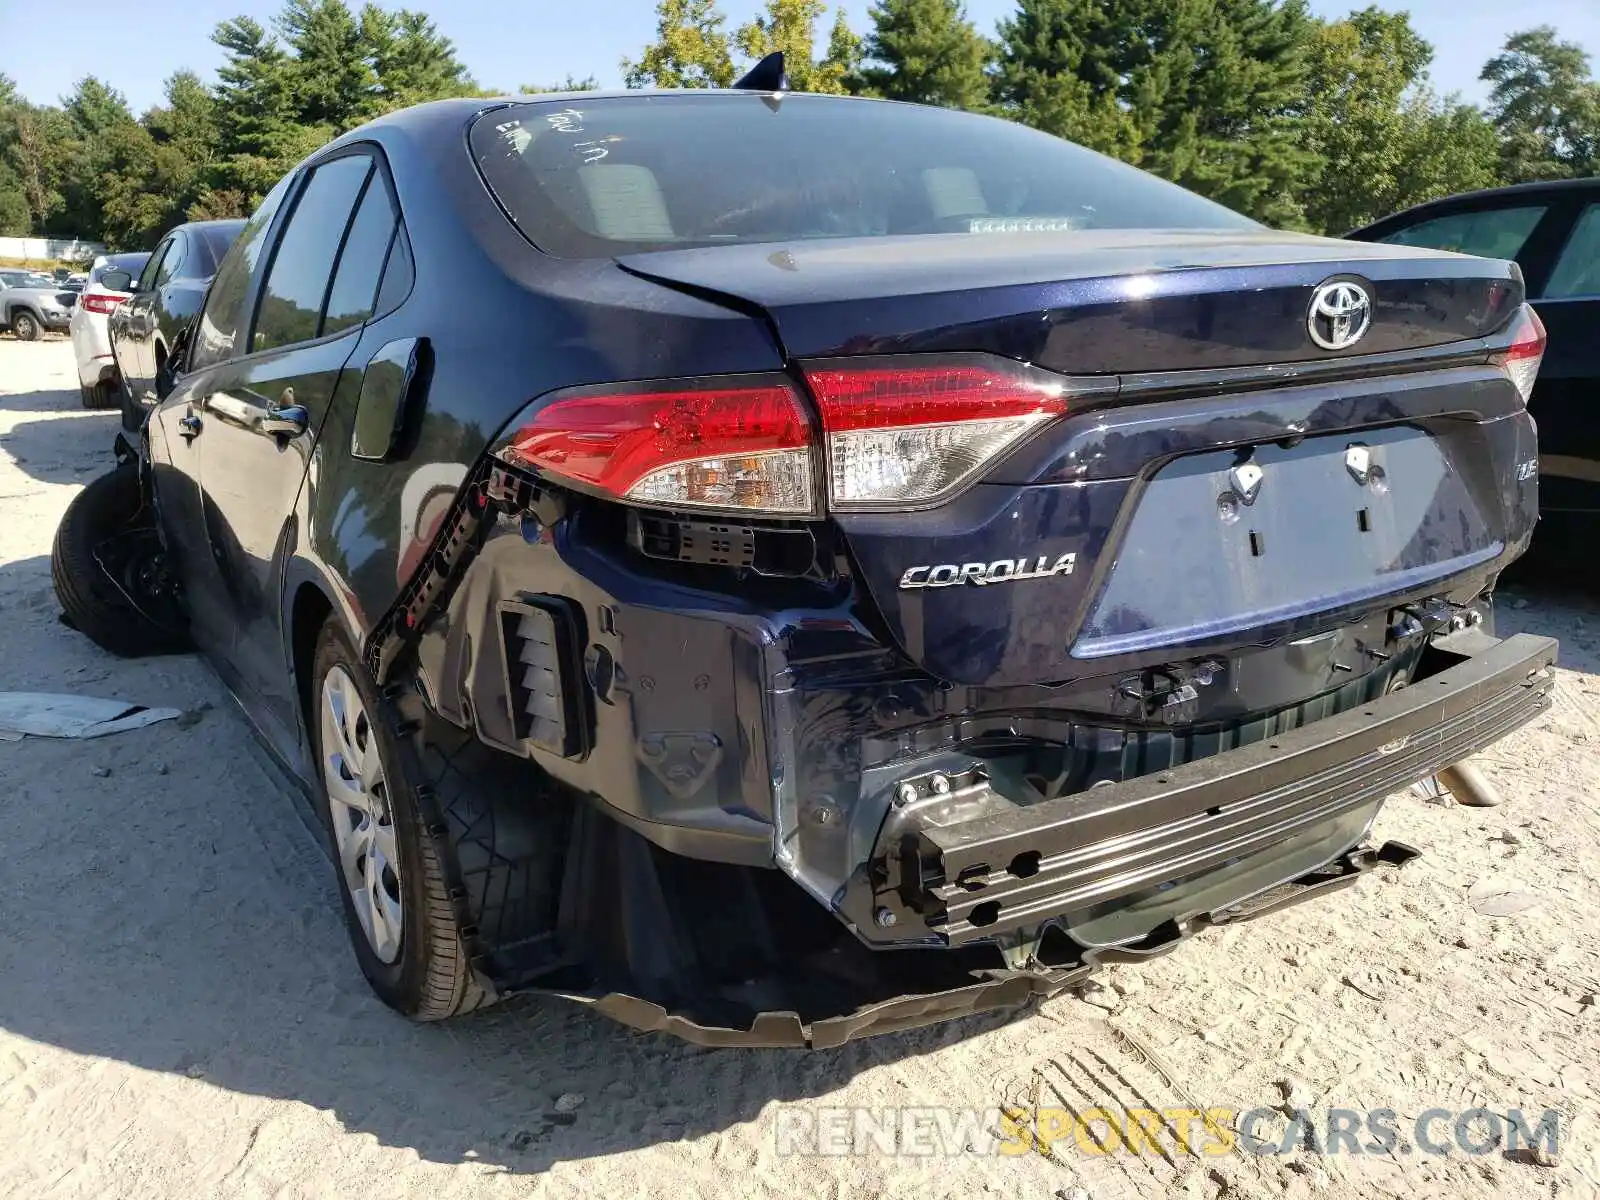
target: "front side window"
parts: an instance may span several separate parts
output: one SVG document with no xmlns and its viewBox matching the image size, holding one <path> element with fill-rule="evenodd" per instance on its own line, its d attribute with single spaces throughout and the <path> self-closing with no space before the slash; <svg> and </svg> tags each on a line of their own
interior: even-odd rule
<svg viewBox="0 0 1600 1200">
<path fill-rule="evenodd" d="M 314 170 L 288 219 L 269 266 L 252 335 L 251 350 L 257 352 L 316 339 L 338 252 L 358 199 L 373 168 L 368 155 L 350 155 L 325 163 Z"/>
<path fill-rule="evenodd" d="M 274 218 L 291 190 L 296 177 L 292 172 L 280 181 L 265 198 L 222 260 L 209 291 L 198 327 L 190 360 L 190 368 L 197 369 L 234 356 L 234 345 L 243 331 L 252 280 Z"/>
<path fill-rule="evenodd" d="M 1530 205 L 1521 207 L 1488 209 L 1457 213 L 1422 221 L 1384 235 L 1375 240 L 1398 245 L 1416 246 L 1500 259 L 1514 259 L 1546 211 L 1544 205 Z"/>
<path fill-rule="evenodd" d="M 1254 222 L 1172 184 L 1078 146 L 1014 123 L 951 110 L 791 93 L 775 103 L 761 95 L 667 95 L 529 102 L 486 113 L 473 124 L 469 145 L 489 186 L 525 237 L 552 255 L 602 257 L 656 249 L 828 238 L 1107 229 L 1259 229 Z"/>
<path fill-rule="evenodd" d="M 1550 299 L 1600 295 L 1600 204 L 1590 204 L 1583 212 L 1574 226 L 1542 292 L 1542 298 Z"/>
</svg>

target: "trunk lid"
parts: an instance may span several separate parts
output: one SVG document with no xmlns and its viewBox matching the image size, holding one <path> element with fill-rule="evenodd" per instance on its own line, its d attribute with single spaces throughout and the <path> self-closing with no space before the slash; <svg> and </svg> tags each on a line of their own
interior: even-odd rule
<svg viewBox="0 0 1600 1200">
<path fill-rule="evenodd" d="M 945 680 L 989 686 L 1059 682 L 1293 635 L 1453 576 L 1485 571 L 1532 524 L 1530 491 L 1516 476 L 1532 435 L 1515 422 L 1460 422 L 1459 415 L 1510 416 L 1522 409 L 1512 385 L 1490 364 L 1408 372 L 1407 354 L 1481 339 L 1503 326 L 1524 300 L 1515 265 L 1432 251 L 1271 233 L 1105 232 L 937 235 L 666 251 L 621 258 L 627 271 L 739 307 L 771 322 L 786 356 L 806 373 L 901 355 L 993 355 L 1068 376 L 1099 376 L 1091 413 L 1075 402 L 979 469 L 972 485 L 940 502 L 831 513 L 887 626 L 912 661 Z M 1342 280 L 1370 299 L 1367 328 L 1338 349 L 1330 326 L 1313 324 L 1313 302 Z M 1388 354 L 1385 373 L 1337 371 L 1337 359 Z M 1159 402 L 1139 404 L 1135 386 L 1157 374 L 1165 381 Z M 1324 363 L 1311 382 L 1277 366 Z M 1229 371 L 1229 395 L 1206 376 Z M 830 439 L 830 471 L 839 470 L 838 444 Z"/>
<path fill-rule="evenodd" d="M 628 272 L 760 311 L 771 320 L 790 358 L 902 352 L 984 351 L 1071 375 L 1221 368 L 1417 349 L 1484 335 L 1499 327 L 1523 297 L 1520 273 L 1514 264 L 1428 250 L 1279 233 L 1094 230 L 1068 233 L 948 234 L 740 245 L 628 255 L 617 260 Z M 1306 321 L 1314 291 L 1325 281 L 1342 275 L 1367 283 L 1373 302 L 1371 327 L 1348 351 L 1326 351 L 1309 338 Z"/>
</svg>

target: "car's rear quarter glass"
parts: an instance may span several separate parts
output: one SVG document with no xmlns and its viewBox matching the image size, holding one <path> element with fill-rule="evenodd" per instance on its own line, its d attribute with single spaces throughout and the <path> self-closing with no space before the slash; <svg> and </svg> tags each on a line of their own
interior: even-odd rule
<svg viewBox="0 0 1600 1200">
<path fill-rule="evenodd" d="M 1194 194 L 1086 149 L 1013 123 L 943 109 L 808 95 L 678 94 L 533 102 L 486 113 L 471 128 L 471 147 L 487 182 L 511 218 L 538 247 L 559 256 L 602 257 L 659 248 L 830 238 L 1078 228 L 1252 229 L 1255 223 Z"/>
<path fill-rule="evenodd" d="M 358 324 L 370 315 L 396 221 L 395 211 L 382 178 L 373 174 L 345 240 L 328 298 L 321 331 L 324 335 Z"/>
</svg>

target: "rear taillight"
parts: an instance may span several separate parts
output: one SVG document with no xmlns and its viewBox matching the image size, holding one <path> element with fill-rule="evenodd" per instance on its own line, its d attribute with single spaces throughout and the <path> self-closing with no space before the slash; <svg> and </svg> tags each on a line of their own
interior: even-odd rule
<svg viewBox="0 0 1600 1200">
<path fill-rule="evenodd" d="M 920 364 L 882 360 L 836 360 L 804 368 L 821 414 L 827 453 L 830 507 L 841 510 L 926 505 L 946 499 L 1034 429 L 1067 411 L 1066 380 L 1001 360 Z"/>
<path fill-rule="evenodd" d="M 1508 348 L 1496 353 L 1493 360 L 1500 366 L 1526 403 L 1531 396 L 1546 345 L 1546 332 L 1541 320 L 1531 307 L 1524 305 L 1513 319 L 1511 328 L 1512 342 Z"/>
<path fill-rule="evenodd" d="M 109 315 L 127 296 L 114 293 L 85 293 L 81 296 L 80 304 L 87 311 L 103 315 Z"/>
<path fill-rule="evenodd" d="M 1069 398 L 1116 381 L 1073 380 L 990 356 L 835 359 L 802 365 L 821 419 L 820 434 L 801 397 L 784 376 L 730 377 L 573 389 L 536 403 L 495 451 L 503 461 L 621 501 L 664 508 L 726 510 L 781 516 L 818 516 L 823 507 L 813 482 L 826 475 L 827 508 L 843 511 L 932 506 L 951 498 L 1034 430 L 1066 412 Z"/>
<path fill-rule="evenodd" d="M 691 381 L 650 387 L 589 389 L 561 395 L 538 408 L 499 451 L 503 459 L 618 499 L 670 508 L 736 510 L 784 515 L 810 515 L 815 509 L 812 427 L 801 399 L 785 381 L 740 383 L 709 381 L 698 387 Z"/>
</svg>

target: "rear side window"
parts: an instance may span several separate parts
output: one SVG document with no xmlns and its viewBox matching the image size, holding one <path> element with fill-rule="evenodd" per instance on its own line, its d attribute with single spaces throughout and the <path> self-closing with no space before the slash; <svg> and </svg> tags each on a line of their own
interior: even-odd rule
<svg viewBox="0 0 1600 1200">
<path fill-rule="evenodd" d="M 297 178 L 291 174 L 282 179 L 265 198 L 224 258 L 208 291 L 190 358 L 190 367 L 197 369 L 234 356 L 235 343 L 243 332 L 252 280 L 273 221 Z"/>
<path fill-rule="evenodd" d="M 1542 294 L 1543 298 L 1563 298 L 1600 295 L 1600 204 L 1588 206 L 1579 217 L 1558 259 Z"/>
<path fill-rule="evenodd" d="M 382 176 L 374 170 L 342 246 L 320 332 L 326 335 L 360 323 L 370 317 L 396 223 L 396 214 Z"/>
<path fill-rule="evenodd" d="M 778 104 L 763 96 L 671 94 L 525 103 L 485 114 L 471 128 L 470 146 L 488 184 L 524 235 L 545 251 L 561 256 L 600 257 L 650 249 L 845 237 L 1141 228 L 1236 230 L 1259 228 L 1252 221 L 1187 191 L 1086 149 L 1011 122 L 945 109 L 789 93 Z"/>
<path fill-rule="evenodd" d="M 1487 209 L 1454 214 L 1423 221 L 1389 233 L 1375 240 L 1393 244 L 1424 247 L 1492 258 L 1514 259 L 1547 209 L 1541 204 L 1520 207 Z"/>
<path fill-rule="evenodd" d="M 250 347 L 255 353 L 317 338 L 321 312 L 333 275 L 336 258 L 356 203 L 373 165 L 367 155 L 353 155 L 332 160 L 315 169 L 292 211 L 275 250 L 261 296 Z"/>
</svg>

